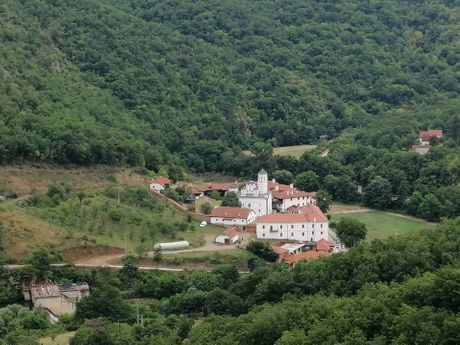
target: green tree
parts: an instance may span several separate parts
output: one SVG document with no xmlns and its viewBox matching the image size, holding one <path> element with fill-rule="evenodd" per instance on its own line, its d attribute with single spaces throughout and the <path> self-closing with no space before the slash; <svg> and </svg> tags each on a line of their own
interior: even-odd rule
<svg viewBox="0 0 460 345">
<path fill-rule="evenodd" d="M 300 189 L 301 190 L 310 192 L 315 191 L 319 188 L 319 176 L 312 171 L 306 171 L 296 176 L 294 184 L 296 188 Z"/>
<path fill-rule="evenodd" d="M 342 217 L 337 224 L 335 229 L 336 233 L 341 240 L 349 247 L 355 246 L 358 242 L 364 239 L 367 233 L 367 229 L 365 224 L 354 218 Z"/>
<path fill-rule="evenodd" d="M 210 198 L 211 198 L 215 200 L 221 200 L 221 196 L 219 192 L 215 190 L 213 190 L 210 194 Z"/>
<path fill-rule="evenodd" d="M 329 209 L 329 208 L 332 203 L 332 199 L 330 195 L 326 191 L 322 190 L 318 190 L 316 194 L 316 202 L 317 206 L 321 209 L 322 212 L 326 213 Z"/>
<path fill-rule="evenodd" d="M 276 262 L 278 258 L 278 254 L 275 253 L 272 249 L 269 243 L 255 240 L 253 240 L 248 244 L 246 249 L 253 254 L 268 262 Z"/>
<path fill-rule="evenodd" d="M 438 199 L 435 195 L 430 193 L 431 194 L 426 195 L 424 199 L 420 204 L 417 210 L 417 215 L 428 220 L 433 221 L 439 221 L 439 217 L 440 219 L 442 205 Z"/>
<path fill-rule="evenodd" d="M 222 206 L 233 207 L 241 207 L 241 204 L 236 193 L 234 192 L 227 192 L 224 196 L 221 204 Z"/>
<path fill-rule="evenodd" d="M 273 178 L 279 183 L 284 184 L 290 185 L 289 184 L 293 183 L 294 177 L 293 179 L 293 175 L 290 171 L 286 170 L 277 170 L 272 173 Z"/>
<path fill-rule="evenodd" d="M 391 188 L 391 184 L 387 179 L 380 176 L 377 176 L 370 181 L 370 183 L 364 188 L 363 197 L 363 201 L 365 205 L 371 207 L 381 209 L 385 209 L 391 206 L 392 199 Z"/>
<path fill-rule="evenodd" d="M 91 294 L 88 296 L 83 298 L 77 305 L 75 316 L 76 320 L 82 321 L 86 319 L 92 319 L 100 317 L 105 317 L 114 321 L 126 321 L 132 319 L 132 311 L 128 303 L 124 300 L 122 298 L 118 289 L 108 284 L 101 287 L 92 289 Z"/>
<path fill-rule="evenodd" d="M 212 205 L 208 202 L 206 202 L 200 205 L 200 211 L 204 214 L 209 214 L 211 213 L 213 209 Z"/>
</svg>

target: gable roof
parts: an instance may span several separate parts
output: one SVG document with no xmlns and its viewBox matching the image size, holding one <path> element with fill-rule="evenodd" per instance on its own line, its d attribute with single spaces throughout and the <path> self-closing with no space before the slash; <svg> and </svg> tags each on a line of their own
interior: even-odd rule
<svg viewBox="0 0 460 345">
<path fill-rule="evenodd" d="M 318 206 L 310 204 L 311 205 L 302 206 L 298 207 L 297 213 L 274 213 L 265 215 L 258 218 L 257 223 L 327 223 L 328 221 L 327 217 L 321 211 Z"/>
<path fill-rule="evenodd" d="M 165 177 L 161 176 L 157 178 L 153 180 L 152 179 L 152 183 L 163 185 L 167 185 L 171 184 L 172 181 L 169 179 Z"/>
<path fill-rule="evenodd" d="M 312 222 L 328 222 L 328 219 L 317 205 L 309 204 L 310 205 L 301 206 L 298 208 L 298 212 L 306 215 L 309 221 Z"/>
<path fill-rule="evenodd" d="M 325 239 L 324 238 L 320 240 L 316 243 L 316 250 L 319 251 L 329 252 L 331 247 L 333 244 Z"/>
<path fill-rule="evenodd" d="M 236 180 L 235 182 L 225 183 L 207 183 L 201 184 L 196 187 L 197 190 L 201 192 L 217 190 L 218 191 L 227 191 L 232 188 L 236 188 L 238 187 L 238 183 Z"/>
<path fill-rule="evenodd" d="M 262 168 L 259 172 L 258 174 L 268 175 L 267 174 L 267 172 Z"/>
<path fill-rule="evenodd" d="M 291 213 L 274 213 L 270 214 L 264 215 L 258 218 L 257 223 L 307 223 L 308 219 L 305 214 L 295 213 L 291 214 Z"/>
<path fill-rule="evenodd" d="M 298 261 L 314 260 L 319 258 L 320 257 L 327 256 L 331 254 L 329 252 L 317 251 L 308 251 L 306 252 L 299 253 L 297 254 L 293 254 L 287 255 L 284 259 L 285 262 L 289 264 L 294 264 L 300 262 Z"/>
<path fill-rule="evenodd" d="M 228 207 L 217 207 L 212 210 L 210 217 L 235 218 L 238 219 L 247 219 L 252 211 L 252 210 L 248 208 Z"/>
<path fill-rule="evenodd" d="M 239 235 L 239 233 L 236 228 L 229 228 L 224 231 L 224 235 L 230 238 L 233 238 Z"/>
<path fill-rule="evenodd" d="M 432 137 L 441 137 L 443 136 L 443 132 L 442 129 L 434 129 L 432 130 L 422 131 L 419 133 L 419 137 L 420 139 L 425 141 L 430 139 Z"/>
<path fill-rule="evenodd" d="M 269 190 L 272 192 L 273 198 L 278 199 L 286 199 L 304 197 L 315 197 L 317 193 L 311 192 L 307 192 L 298 190 L 292 186 L 278 183 L 275 181 L 269 181 L 268 186 Z"/>
</svg>

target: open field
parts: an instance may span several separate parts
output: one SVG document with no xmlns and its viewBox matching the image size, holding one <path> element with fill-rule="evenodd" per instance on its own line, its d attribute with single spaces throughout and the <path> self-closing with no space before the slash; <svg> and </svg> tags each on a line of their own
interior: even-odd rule
<svg viewBox="0 0 460 345">
<path fill-rule="evenodd" d="M 355 218 L 365 223 L 368 229 L 367 240 L 380 239 L 387 238 L 393 235 L 406 234 L 419 230 L 432 228 L 435 224 L 412 218 L 401 215 L 393 214 L 381 211 L 375 211 L 370 211 L 351 213 L 341 213 L 331 214 L 332 220 L 337 221 L 343 217 Z"/>
<path fill-rule="evenodd" d="M 52 337 L 48 337 L 39 339 L 39 344 L 42 345 L 68 345 L 75 332 L 68 332 L 57 335 L 53 340 Z"/>
<path fill-rule="evenodd" d="M 280 155 L 282 156 L 289 155 L 297 158 L 307 151 L 313 150 L 318 146 L 316 145 L 294 145 L 296 146 L 291 146 L 277 147 L 273 150 L 275 155 Z"/>
<path fill-rule="evenodd" d="M 288 146 L 280 147 L 275 147 L 273 150 L 273 154 L 275 155 L 288 156 L 286 155 L 292 156 L 298 158 L 304 153 L 307 151 L 311 151 L 317 147 L 317 145 L 313 145 L 305 144 L 303 145 Z M 247 155 L 252 157 L 252 153 L 248 150 L 244 151 L 243 152 Z"/>
<path fill-rule="evenodd" d="M 20 196 L 30 194 L 34 191 L 45 191 L 50 184 L 66 185 L 75 190 L 88 191 L 94 192 L 112 185 L 142 186 L 146 186 L 149 180 L 148 177 L 138 175 L 127 169 L 119 169 L 103 166 L 97 166 L 88 168 L 76 167 L 70 167 L 68 168 L 42 164 L 41 165 L 23 164 L 25 165 L 4 166 L 0 166 L 0 195 L 5 192 L 13 192 Z"/>
</svg>

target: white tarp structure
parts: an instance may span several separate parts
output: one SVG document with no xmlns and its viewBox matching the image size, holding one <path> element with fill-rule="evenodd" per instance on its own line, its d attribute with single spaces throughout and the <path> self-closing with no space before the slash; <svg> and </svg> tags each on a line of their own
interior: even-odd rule
<svg viewBox="0 0 460 345">
<path fill-rule="evenodd" d="M 184 249 L 189 247 L 189 242 L 187 241 L 176 241 L 178 242 L 159 243 L 154 246 L 155 249 L 167 250 L 171 250 Z"/>
</svg>

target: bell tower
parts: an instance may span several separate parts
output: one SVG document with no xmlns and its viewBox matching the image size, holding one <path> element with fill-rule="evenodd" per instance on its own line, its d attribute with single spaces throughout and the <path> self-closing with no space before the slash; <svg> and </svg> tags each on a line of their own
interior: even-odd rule
<svg viewBox="0 0 460 345">
<path fill-rule="evenodd" d="M 258 174 L 258 179 L 257 183 L 259 192 L 262 194 L 264 194 L 268 192 L 268 176 L 267 172 L 263 169 L 260 170 Z"/>
</svg>

